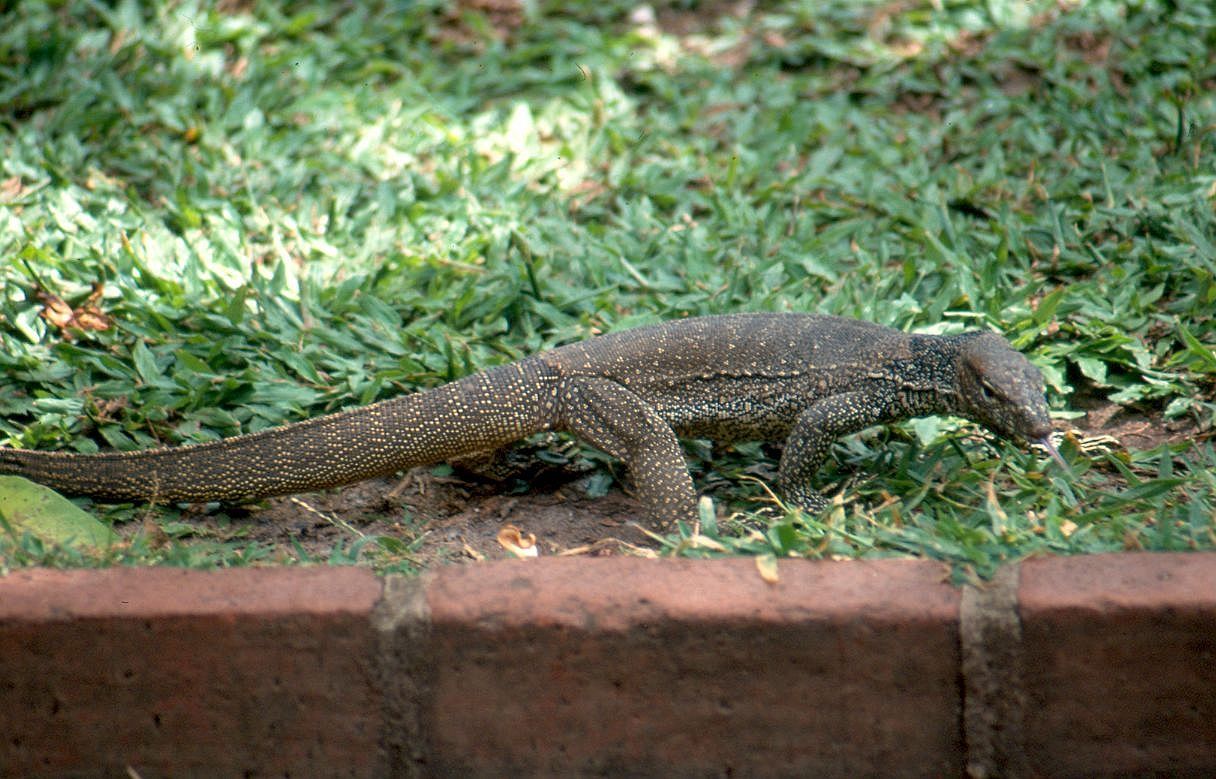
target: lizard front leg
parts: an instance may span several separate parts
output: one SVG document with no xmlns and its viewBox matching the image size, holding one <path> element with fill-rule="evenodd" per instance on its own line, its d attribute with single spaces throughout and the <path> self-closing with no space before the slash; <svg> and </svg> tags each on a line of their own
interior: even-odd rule
<svg viewBox="0 0 1216 779">
<path fill-rule="evenodd" d="M 783 498 L 796 507 L 816 513 L 829 506 L 827 500 L 811 486 L 811 480 L 826 457 L 833 442 L 840 437 L 879 423 L 888 418 L 888 404 L 875 401 L 873 394 L 853 391 L 827 397 L 815 402 L 802 412 L 788 435 L 779 465 L 778 489 Z"/>
<path fill-rule="evenodd" d="M 605 378 L 577 377 L 563 380 L 559 393 L 561 408 L 558 427 L 624 461 L 630 472 L 636 493 L 653 517 L 665 526 L 679 519 L 690 522 L 696 515 L 696 495 L 680 446 L 672 429 L 648 403 L 621 384 Z"/>
</svg>

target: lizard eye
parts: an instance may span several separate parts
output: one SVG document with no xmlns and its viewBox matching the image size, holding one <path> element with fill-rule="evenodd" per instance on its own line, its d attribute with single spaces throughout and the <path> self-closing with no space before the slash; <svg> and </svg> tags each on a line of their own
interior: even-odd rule
<svg viewBox="0 0 1216 779">
<path fill-rule="evenodd" d="M 991 384 L 986 381 L 981 380 L 979 387 L 979 389 L 982 399 L 986 402 L 993 402 L 999 395 L 996 389 Z"/>
</svg>

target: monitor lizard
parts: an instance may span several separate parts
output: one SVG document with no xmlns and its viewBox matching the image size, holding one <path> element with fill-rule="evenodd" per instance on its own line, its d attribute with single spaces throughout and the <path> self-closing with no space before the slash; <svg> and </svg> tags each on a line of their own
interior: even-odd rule
<svg viewBox="0 0 1216 779">
<path fill-rule="evenodd" d="M 758 313 L 689 318 L 621 331 L 562 346 L 428 390 L 292 424 L 212 442 L 139 451 L 83 454 L 0 448 L 0 473 L 24 476 L 63 492 L 106 501 L 241 501 L 326 488 L 499 448 L 542 430 L 565 431 L 625 462 L 636 494 L 650 515 L 663 524 L 695 517 L 697 497 L 676 436 L 724 441 L 761 440 L 785 443 L 778 470 L 778 492 L 790 506 L 818 512 L 828 503 L 810 482 L 837 437 L 871 426 L 920 415 L 955 414 L 979 423 L 1003 438 L 1044 444 L 1056 459 L 1041 373 L 999 334 L 978 331 L 948 336 L 910 334 L 859 320 L 816 314 Z"/>
</svg>

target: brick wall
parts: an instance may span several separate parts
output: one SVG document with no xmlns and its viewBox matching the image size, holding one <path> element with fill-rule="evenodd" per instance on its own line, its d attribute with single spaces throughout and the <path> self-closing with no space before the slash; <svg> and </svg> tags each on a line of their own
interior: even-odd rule
<svg viewBox="0 0 1216 779">
<path fill-rule="evenodd" d="M 352 775 L 921 776 L 1216 775 L 1216 555 L 1212 554 L 1133 554 L 1037 559 L 1007 568 L 983 590 L 953 588 L 942 565 L 924 561 L 781 561 L 777 584 L 764 583 L 751 560 L 698 561 L 570 558 L 454 566 L 409 581 L 350 568 L 247 569 L 212 572 L 154 569 L 16 572 L 0 580 L 0 776 Z"/>
</svg>

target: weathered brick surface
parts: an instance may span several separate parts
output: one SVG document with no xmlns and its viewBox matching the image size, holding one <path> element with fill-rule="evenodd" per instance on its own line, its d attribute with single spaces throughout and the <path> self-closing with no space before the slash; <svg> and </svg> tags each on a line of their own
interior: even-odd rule
<svg viewBox="0 0 1216 779">
<path fill-rule="evenodd" d="M 751 560 L 691 561 L 552 559 L 444 569 L 423 580 L 397 581 L 397 596 L 377 601 L 382 585 L 368 572 L 354 569 L 21 571 L 0 579 L 0 776 L 124 775 L 128 765 L 143 776 L 297 775 L 612 775 L 959 776 L 966 760 L 960 722 L 959 592 L 948 586 L 937 564 L 908 561 L 853 563 L 782 561 L 778 585 L 765 585 Z M 1016 743 L 1028 775 L 1216 775 L 1216 555 L 1143 555 L 1037 559 L 1023 563 L 1018 591 L 1022 641 L 1020 669 L 1028 703 Z"/>
<path fill-rule="evenodd" d="M 1216 776 L 1216 555 L 1169 554 L 1126 554 L 1032 560 L 1022 565 L 1020 594 L 1026 687 L 1030 703 L 1025 720 L 1025 749 L 1030 767 L 1042 776 L 1109 775 Z"/>
<path fill-rule="evenodd" d="M 429 765 L 440 774 L 493 776 L 519 774 L 826 776 L 958 776 L 962 769 L 959 686 L 958 592 L 945 583 L 942 565 L 918 561 L 832 562 L 782 561 L 778 585 L 763 583 L 752 560 L 687 561 L 554 559 L 451 568 L 440 571 L 428 589 L 435 666 L 430 714 Z"/>
<path fill-rule="evenodd" d="M 0 579 L 0 773 L 6 776 L 124 775 L 128 765 L 143 776 L 368 775 L 375 770 L 381 710 L 371 677 L 374 642 L 368 616 L 381 589 L 378 580 L 365 569 L 235 569 L 216 573 L 163 569 L 115 569 L 100 571 L 21 571 Z"/>
</svg>

